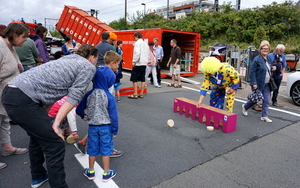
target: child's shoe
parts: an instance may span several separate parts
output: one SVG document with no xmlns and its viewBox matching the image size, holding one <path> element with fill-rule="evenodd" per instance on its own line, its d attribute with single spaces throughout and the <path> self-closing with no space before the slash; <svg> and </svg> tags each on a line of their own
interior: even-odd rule
<svg viewBox="0 0 300 188">
<path fill-rule="evenodd" d="M 85 168 L 83 172 L 84 176 L 85 176 L 90 180 L 96 179 L 95 178 L 95 171 L 94 170 L 92 171 L 89 170 L 89 168 Z"/>
<path fill-rule="evenodd" d="M 103 175 L 103 180 L 104 182 L 108 181 L 114 177 L 115 177 L 117 172 L 115 171 L 117 170 L 112 169 L 108 171 L 110 172 L 109 173 L 105 173 L 101 174 Z"/>
<path fill-rule="evenodd" d="M 109 156 L 111 157 L 115 158 L 113 157 L 118 157 L 122 156 L 122 152 L 118 150 L 114 149 L 113 148 L 113 153 Z"/>
<path fill-rule="evenodd" d="M 42 178 L 37 180 L 34 180 L 32 179 L 31 187 L 33 188 L 37 188 L 41 186 L 44 182 L 48 181 L 48 174 L 44 174 L 46 175 Z"/>
<path fill-rule="evenodd" d="M 77 141 L 79 142 L 74 143 L 74 145 L 77 150 L 84 155 L 85 153 L 85 145 L 82 144 L 82 141 Z"/>
<path fill-rule="evenodd" d="M 118 97 L 117 102 L 121 102 L 121 98 L 119 98 Z"/>
</svg>

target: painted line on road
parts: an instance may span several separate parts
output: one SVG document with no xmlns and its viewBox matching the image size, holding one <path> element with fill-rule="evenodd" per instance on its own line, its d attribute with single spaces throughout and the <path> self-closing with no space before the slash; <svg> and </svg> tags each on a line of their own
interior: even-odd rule
<svg viewBox="0 0 300 188">
<path fill-rule="evenodd" d="M 299 114 L 292 112 L 276 108 L 270 107 L 268 108 L 275 111 L 281 112 L 292 115 L 298 117 L 300 117 L 300 114 Z M 200 90 L 198 89 L 192 88 L 190 87 L 182 86 L 182 88 L 188 89 L 193 91 L 197 91 L 199 94 Z M 243 103 L 245 103 L 248 101 L 240 99 L 235 99 L 235 101 Z M 161 81 L 161 83 L 168 84 L 172 84 L 169 82 Z M 129 76 L 132 74 L 124 73 L 122 73 Z M 210 92 L 206 92 L 209 94 L 210 94 Z M 150 80 L 149 77 L 148 80 Z"/>
<path fill-rule="evenodd" d="M 112 179 L 107 182 L 103 182 L 102 179 L 102 173 L 104 172 L 103 170 L 97 162 L 96 161 L 94 166 L 95 174 L 95 179 L 93 180 L 97 187 L 101 188 L 105 187 L 106 188 L 118 188 L 118 187 L 114 181 Z M 88 155 L 86 154 L 84 155 L 80 153 L 76 154 L 75 153 L 75 157 L 82 166 L 84 168 L 88 168 L 89 164 L 88 163 Z M 91 180 L 86 180 L 89 181 Z"/>
</svg>

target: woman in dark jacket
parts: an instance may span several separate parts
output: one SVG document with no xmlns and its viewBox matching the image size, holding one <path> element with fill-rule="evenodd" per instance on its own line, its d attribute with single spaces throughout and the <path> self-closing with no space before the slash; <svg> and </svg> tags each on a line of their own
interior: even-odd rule
<svg viewBox="0 0 300 188">
<path fill-rule="evenodd" d="M 257 89 L 262 92 L 263 96 L 262 113 L 261 120 L 270 123 L 272 122 L 272 120 L 268 118 L 268 111 L 270 100 L 270 96 L 271 94 L 269 82 L 270 80 L 270 73 L 276 69 L 276 67 L 272 67 L 271 62 L 268 58 L 267 56 L 270 50 L 270 46 L 268 42 L 262 42 L 259 48 L 260 53 L 259 55 L 255 57 L 252 63 L 250 71 L 250 75 L 252 90 L 256 90 Z M 249 101 L 247 103 L 242 105 L 242 113 L 246 116 L 248 115 L 248 111 L 252 106 L 256 104 Z"/>
<path fill-rule="evenodd" d="M 49 62 L 50 60 L 49 55 L 49 51 L 48 53 L 47 47 L 44 41 L 44 39 L 47 33 L 47 29 L 46 28 L 42 26 L 38 26 L 36 30 L 36 34 L 34 34 L 30 35 L 30 38 L 34 41 L 39 52 L 40 56 L 43 60 L 43 63 Z"/>
</svg>

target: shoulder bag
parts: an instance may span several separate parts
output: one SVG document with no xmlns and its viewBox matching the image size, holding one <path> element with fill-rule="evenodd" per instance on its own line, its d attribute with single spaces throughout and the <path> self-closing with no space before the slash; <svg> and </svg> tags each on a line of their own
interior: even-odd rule
<svg viewBox="0 0 300 188">
<path fill-rule="evenodd" d="M 273 77 L 273 76 L 270 72 L 270 71 L 266 65 L 265 65 L 270 77 L 269 83 L 270 87 L 270 90 L 273 91 L 278 91 L 278 88 Z"/>
</svg>

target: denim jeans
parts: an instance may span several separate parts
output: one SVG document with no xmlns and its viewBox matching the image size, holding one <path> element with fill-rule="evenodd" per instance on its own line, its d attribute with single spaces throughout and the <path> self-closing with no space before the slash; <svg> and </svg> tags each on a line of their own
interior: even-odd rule
<svg viewBox="0 0 300 188">
<path fill-rule="evenodd" d="M 270 95 L 271 97 L 270 87 L 269 83 L 265 83 L 264 88 L 261 92 L 262 92 L 264 99 L 263 98 L 262 109 L 262 113 L 261 117 L 268 117 L 268 109 L 270 105 Z M 247 110 L 251 108 L 252 106 L 256 104 L 257 103 L 253 103 L 249 101 L 244 105 L 245 110 Z"/>
<path fill-rule="evenodd" d="M 30 65 L 26 66 L 28 65 L 23 65 L 24 72 L 25 71 L 26 71 L 32 68 L 36 67 L 36 65 Z"/>
</svg>

